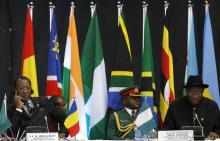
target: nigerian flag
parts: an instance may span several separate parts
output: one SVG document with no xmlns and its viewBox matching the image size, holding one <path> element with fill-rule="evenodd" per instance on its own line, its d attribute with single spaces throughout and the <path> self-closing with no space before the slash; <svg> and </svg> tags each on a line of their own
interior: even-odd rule
<svg viewBox="0 0 220 141">
<path fill-rule="evenodd" d="M 156 124 L 154 120 L 152 112 L 150 106 L 146 103 L 148 102 L 143 102 L 139 112 L 138 113 L 137 117 L 135 121 L 137 127 L 141 132 L 141 134 L 142 136 L 147 134 L 155 128 L 156 128 Z"/>
<path fill-rule="evenodd" d="M 86 117 L 89 136 L 89 139 L 105 139 L 106 133 L 107 115 L 106 117 L 107 103 L 107 88 L 106 79 L 105 64 L 102 51 L 102 46 L 99 28 L 98 20 L 97 16 L 96 11 L 94 11 L 89 27 L 84 43 L 83 50 L 81 57 L 81 63 L 83 87 L 85 104 L 86 104 Z"/>
</svg>

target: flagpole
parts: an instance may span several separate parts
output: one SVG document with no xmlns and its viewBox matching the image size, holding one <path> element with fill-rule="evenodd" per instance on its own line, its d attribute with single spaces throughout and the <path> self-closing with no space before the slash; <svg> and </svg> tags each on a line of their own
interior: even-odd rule
<svg viewBox="0 0 220 141">
<path fill-rule="evenodd" d="M 142 56 L 144 52 L 144 42 L 145 44 L 144 40 L 145 36 L 144 38 L 145 33 L 144 35 L 145 26 L 145 22 L 147 9 L 148 3 L 147 5 L 146 1 L 143 1 L 142 3 L 142 7 L 143 11 L 142 9 L 143 14 L 142 19 L 143 17 L 142 22 L 143 22 L 142 29 Z M 144 99 L 147 100 L 147 95 L 146 96 L 145 94 Z"/>
<path fill-rule="evenodd" d="M 71 9 L 70 15 L 71 17 L 71 14 L 75 14 L 74 13 L 75 6 L 73 1 L 71 2 L 71 6 L 70 11 Z"/>
<path fill-rule="evenodd" d="M 190 0 L 188 0 L 188 6 L 193 6 L 192 1 Z"/>
<path fill-rule="evenodd" d="M 117 2 L 118 14 L 118 27 L 119 25 L 119 17 L 120 17 L 123 5 L 120 1 Z"/>
<path fill-rule="evenodd" d="M 209 4 L 207 0 L 206 0 L 204 5 L 205 7 L 205 13 L 207 13 L 209 8 Z"/>
<path fill-rule="evenodd" d="M 187 60 L 186 64 L 185 73 L 184 83 L 186 83 L 188 78 L 188 69 L 189 63 L 188 65 L 189 61 L 189 43 L 191 31 L 191 25 L 190 27 L 192 20 L 192 8 L 193 4 L 192 4 L 191 0 L 189 0 L 188 3 L 188 24 L 187 31 L 188 29 L 187 34 L 187 57 L 185 58 L 187 58 L 186 62 Z"/>
<path fill-rule="evenodd" d="M 7 99 L 6 92 L 4 98 L 4 102 L 5 108 L 4 106 L 5 110 L 5 115 L 7 118 L 7 104 L 6 106 L 7 102 L 6 101 Z"/>
<path fill-rule="evenodd" d="M 145 21 L 147 9 L 148 3 L 147 5 L 146 1 L 143 1 L 142 4 L 143 11 L 143 15 L 142 19 L 143 17 L 142 23 L 143 21 L 142 30 L 143 28 L 142 33 L 142 55 L 144 52 L 144 35 L 145 25 Z"/>
<path fill-rule="evenodd" d="M 169 6 L 169 3 L 166 1 L 164 1 L 164 11 L 165 9 L 164 13 L 165 11 L 165 15 L 166 17 L 166 13 Z"/>
<path fill-rule="evenodd" d="M 90 4 L 91 12 L 91 18 L 92 18 L 96 8 L 96 5 L 92 0 Z"/>
<path fill-rule="evenodd" d="M 32 22 L 33 20 L 33 15 L 34 3 L 31 1 L 28 5 L 29 10 L 30 8 L 30 14 Z"/>
<path fill-rule="evenodd" d="M 55 7 L 51 1 L 49 3 L 49 14 L 50 28 L 50 32 L 51 30 L 52 20 L 53 12 Z"/>
</svg>

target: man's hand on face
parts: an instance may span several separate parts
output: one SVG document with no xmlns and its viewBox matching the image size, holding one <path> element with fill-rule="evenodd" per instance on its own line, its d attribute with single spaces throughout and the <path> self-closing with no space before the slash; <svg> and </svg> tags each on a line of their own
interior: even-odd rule
<svg viewBox="0 0 220 141">
<path fill-rule="evenodd" d="M 21 109 L 24 104 L 24 102 L 22 102 L 22 100 L 21 96 L 17 95 L 17 91 L 15 94 L 15 104 L 16 108 Z"/>
<path fill-rule="evenodd" d="M 214 132 L 210 132 L 210 134 L 208 136 L 209 139 L 214 140 L 217 138 L 219 138 L 219 135 Z"/>
</svg>

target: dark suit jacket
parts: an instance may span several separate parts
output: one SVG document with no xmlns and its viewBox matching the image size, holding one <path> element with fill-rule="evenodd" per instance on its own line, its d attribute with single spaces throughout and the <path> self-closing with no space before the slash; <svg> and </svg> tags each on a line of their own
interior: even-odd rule
<svg viewBox="0 0 220 141">
<path fill-rule="evenodd" d="M 197 114 L 202 126 L 204 127 L 204 134 L 207 136 L 211 131 L 214 132 L 219 132 L 220 122 L 220 113 L 217 104 L 213 101 L 209 99 L 205 98 L 203 98 L 201 102 L 196 106 L 192 106 L 189 102 L 187 96 L 185 96 L 181 98 L 176 100 L 172 103 L 170 105 L 166 115 L 163 128 L 169 130 L 176 130 L 181 129 L 182 126 L 193 126 L 193 109 L 194 107 L 195 111 Z M 199 126 L 199 124 L 197 120 L 195 120 L 196 127 L 197 126 Z"/>
<path fill-rule="evenodd" d="M 126 138 L 121 138 L 121 136 L 120 132 L 119 132 L 117 127 L 116 122 L 114 115 L 114 113 L 112 113 L 109 118 L 107 132 L 107 139 L 112 140 L 119 140 L 130 139 L 134 139 L 134 129 L 126 136 L 124 137 Z M 130 124 L 134 122 L 130 115 L 128 113 L 125 109 L 120 109 L 122 110 L 117 111 L 117 113 L 119 117 L 120 124 L 123 126 Z"/>
<path fill-rule="evenodd" d="M 19 127 L 20 129 L 20 136 L 27 126 L 42 126 L 47 127 L 47 124 L 49 124 L 51 118 L 52 118 L 59 122 L 63 124 L 66 117 L 66 114 L 61 112 L 57 109 L 55 107 L 47 98 L 48 97 L 35 97 L 37 98 L 32 98 L 32 101 L 34 105 L 31 116 L 29 115 L 23 110 L 22 113 L 16 110 L 16 107 L 12 104 L 8 105 L 8 116 L 12 123 L 12 128 L 15 133 L 18 133 Z M 47 118 L 47 122 L 45 118 L 45 116 Z"/>
</svg>

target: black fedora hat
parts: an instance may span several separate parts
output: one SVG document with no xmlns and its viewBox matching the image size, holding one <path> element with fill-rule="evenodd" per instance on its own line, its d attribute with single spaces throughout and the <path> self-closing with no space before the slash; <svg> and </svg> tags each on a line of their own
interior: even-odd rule
<svg viewBox="0 0 220 141">
<path fill-rule="evenodd" d="M 208 88 L 210 86 L 208 84 L 204 84 L 202 78 L 198 75 L 191 75 L 188 77 L 187 84 L 183 86 L 185 87 L 183 88 L 196 87 Z"/>
</svg>

